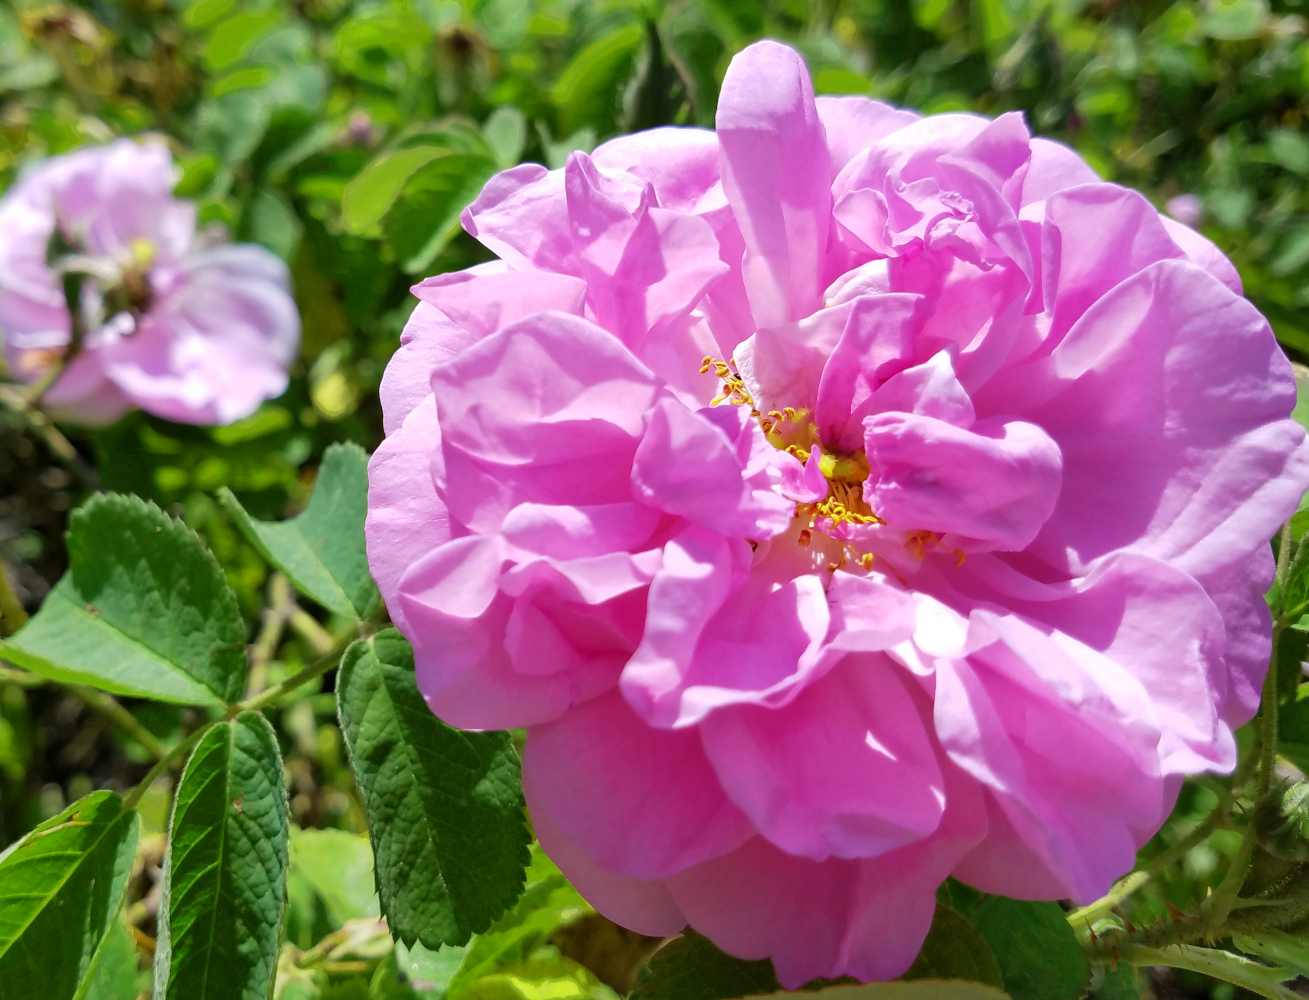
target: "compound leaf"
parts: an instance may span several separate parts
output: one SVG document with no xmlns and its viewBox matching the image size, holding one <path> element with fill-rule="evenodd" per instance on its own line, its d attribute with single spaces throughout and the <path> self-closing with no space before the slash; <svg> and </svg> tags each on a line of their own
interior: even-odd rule
<svg viewBox="0 0 1309 1000">
<path fill-rule="evenodd" d="M 389 630 L 351 645 L 342 661 L 337 686 L 341 725 L 364 799 L 376 860 L 375 869 L 382 910 L 394 935 L 408 946 L 419 940 L 426 948 L 463 944 L 512 904 L 522 888 L 529 843 L 517 757 L 507 734 L 461 732 L 445 725 L 432 714 L 415 684 L 412 649 L 396 630 Z"/>
</svg>

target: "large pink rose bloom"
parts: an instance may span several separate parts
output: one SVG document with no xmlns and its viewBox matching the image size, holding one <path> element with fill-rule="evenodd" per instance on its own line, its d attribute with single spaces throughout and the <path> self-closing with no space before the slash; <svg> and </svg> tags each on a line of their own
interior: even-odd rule
<svg viewBox="0 0 1309 1000">
<path fill-rule="evenodd" d="M 135 405 L 171 420 L 219 425 L 247 416 L 265 399 L 280 395 L 287 383 L 286 369 L 296 355 L 300 330 L 287 267 L 272 253 L 253 245 L 203 246 L 197 239 L 195 206 L 172 197 L 177 172 L 166 146 L 122 140 L 51 159 L 22 176 L 0 201 L 0 337 L 9 371 L 23 382 L 37 382 L 67 353 L 72 331 L 61 275 L 69 270 L 82 275 L 82 321 L 87 332 L 65 369 L 42 397 L 42 404 L 61 418 L 91 424 L 107 423 Z"/>
<path fill-rule="evenodd" d="M 798 54 L 764 41 L 734 59 L 723 86 L 716 131 L 662 129 L 618 139 L 553 171 L 526 164 L 492 179 L 463 221 L 501 261 L 428 280 L 382 386 L 388 438 L 372 459 L 368 554 L 394 620 L 415 645 L 419 682 L 436 714 L 460 728 L 528 727 L 523 777 L 542 845 L 601 912 L 645 934 L 672 934 L 688 923 L 740 958 L 771 958 L 788 988 L 818 977 L 894 978 L 912 962 L 932 919 L 935 888 L 949 873 L 989 893 L 1087 902 L 1105 892 L 1167 815 L 1183 775 L 1233 767 L 1233 728 L 1254 713 L 1269 650 L 1270 537 L 1309 484 L 1309 449 L 1291 414 L 1295 383 L 1267 323 L 1243 297 L 1232 265 L 1205 239 L 1096 175 L 1067 147 L 1031 137 L 1020 116 L 919 115 L 860 98 L 815 98 Z"/>
</svg>

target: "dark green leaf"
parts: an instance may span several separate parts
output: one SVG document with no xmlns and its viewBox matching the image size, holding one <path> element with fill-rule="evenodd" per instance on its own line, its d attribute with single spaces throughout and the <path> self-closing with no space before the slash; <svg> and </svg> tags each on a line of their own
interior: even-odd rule
<svg viewBox="0 0 1309 1000">
<path fill-rule="evenodd" d="M 1055 902 L 1027 902 L 991 895 L 970 913 L 970 919 L 990 947 L 999 966 L 1005 989 L 1014 1000 L 1076 1000 L 1083 992 L 1089 976 L 1089 965 L 1061 908 Z"/>
<path fill-rule="evenodd" d="M 906 980 L 931 979 L 958 979 L 984 983 L 998 987 L 1003 986 L 1000 970 L 994 955 L 984 939 L 966 918 L 950 907 L 938 905 L 927 937 L 914 963 L 902 978 Z"/>
<path fill-rule="evenodd" d="M 92 983 L 88 974 L 121 908 L 124 890 L 132 868 L 139 831 L 138 814 L 124 810 L 120 796 L 105 790 L 89 795 L 42 824 L 0 856 L 0 1000 L 44 1000 L 82 996 Z"/>
<path fill-rule="evenodd" d="M 165 868 L 154 969 L 156 1000 L 195 1000 L 202 997 L 229 1000 L 268 1000 L 277 959 L 288 859 L 288 811 L 276 735 L 260 713 L 247 712 L 213 727 L 197 745 L 177 790 Z"/>
<path fill-rule="evenodd" d="M 416 170 L 405 185 L 404 192 L 386 218 L 385 231 L 405 270 L 415 274 L 424 272 L 459 230 L 461 213 L 477 196 L 485 184 L 499 169 L 498 164 L 482 155 L 451 154 L 436 159 Z"/>
<path fill-rule="evenodd" d="M 245 688 L 245 625 L 220 568 L 191 529 L 138 497 L 113 494 L 98 494 L 71 515 L 68 537 L 70 568 L 29 623 L 0 647 L 5 658 L 53 680 L 91 685 L 109 692 L 193 704 L 237 701 Z"/>
<path fill-rule="evenodd" d="M 328 609 L 349 617 L 365 619 L 375 611 L 380 597 L 370 574 L 365 549 L 364 524 L 367 508 L 367 454 L 353 443 L 333 445 L 326 450 L 309 504 L 298 516 L 282 522 L 265 522 L 252 519 L 229 489 L 220 489 L 219 496 L 232 512 L 238 527 L 267 560 L 283 572 L 300 591 Z"/>
<path fill-rule="evenodd" d="M 781 989 L 770 961 L 747 961 L 728 956 L 707 939 L 689 928 L 655 954 L 648 964 L 648 973 L 632 995 L 632 1000 L 721 1000 L 775 992 Z"/>
<path fill-rule="evenodd" d="M 517 756 L 506 733 L 466 733 L 446 726 L 432 714 L 415 684 L 412 648 L 396 630 L 389 630 L 351 645 L 343 659 L 337 684 L 341 724 L 365 801 L 376 860 L 375 868 L 382 909 L 395 936 L 410 945 L 417 940 L 429 948 L 466 942 L 512 904 L 522 888 L 529 843 Z"/>
</svg>

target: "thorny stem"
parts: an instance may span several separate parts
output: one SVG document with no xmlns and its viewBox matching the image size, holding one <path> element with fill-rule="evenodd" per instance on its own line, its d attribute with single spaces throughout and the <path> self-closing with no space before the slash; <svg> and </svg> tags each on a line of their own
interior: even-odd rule
<svg viewBox="0 0 1309 1000">
<path fill-rule="evenodd" d="M 1280 610 L 1274 617 L 1270 663 L 1263 687 L 1255 746 L 1240 762 L 1232 778 L 1232 790 L 1211 786 L 1221 801 L 1193 830 L 1119 881 L 1104 897 L 1067 915 L 1089 956 L 1100 961 L 1125 959 L 1135 964 L 1171 964 L 1181 968 L 1192 968 L 1273 997 L 1292 996 L 1277 985 L 1268 986 L 1263 966 L 1243 960 L 1231 969 L 1202 968 L 1177 962 L 1204 953 L 1207 949 L 1185 949 L 1176 944 L 1157 949 L 1117 936 L 1109 943 L 1096 941 L 1091 923 L 1112 911 L 1118 904 L 1182 858 L 1220 826 L 1226 825 L 1237 796 L 1255 770 L 1254 801 L 1259 803 L 1268 795 L 1276 772 L 1278 715 L 1278 640 L 1287 623 L 1305 609 L 1297 609 L 1290 614 Z M 1204 917 L 1193 929 L 1180 928 L 1175 940 L 1217 936 L 1237 903 L 1239 892 L 1246 879 L 1256 843 L 1254 827 L 1247 825 L 1239 848 L 1225 876 L 1200 909 Z M 1293 543 L 1289 520 L 1280 531 L 1277 556 L 1276 581 L 1278 593 L 1285 595 Z M 1242 978 L 1252 974 L 1262 977 L 1258 988 Z M 1212 953 L 1225 959 L 1237 959 L 1225 952 Z M 1212 965 L 1216 959 L 1207 955 L 1201 964 Z"/>
<path fill-rule="evenodd" d="M 177 762 L 184 759 L 199 742 L 208 731 L 219 723 L 209 722 L 199 728 L 160 759 L 141 781 L 124 799 L 124 810 L 133 809 L 155 781 L 164 774 Z"/>
<path fill-rule="evenodd" d="M 1110 912 L 1127 897 L 1149 883 L 1153 878 L 1179 861 L 1191 850 L 1205 840 L 1213 831 L 1226 823 L 1230 806 L 1228 802 L 1222 802 L 1187 834 L 1142 864 L 1140 868 L 1117 882 L 1105 896 L 1068 914 L 1067 919 L 1081 938 L 1088 938 L 1092 923 Z"/>
</svg>

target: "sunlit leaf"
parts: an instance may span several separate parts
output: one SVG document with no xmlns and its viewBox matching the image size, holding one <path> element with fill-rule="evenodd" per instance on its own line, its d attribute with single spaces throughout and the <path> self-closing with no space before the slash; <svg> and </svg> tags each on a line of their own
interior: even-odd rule
<svg viewBox="0 0 1309 1000">
<path fill-rule="evenodd" d="M 337 444 L 326 449 L 308 506 L 297 516 L 282 522 L 255 521 L 226 487 L 219 490 L 220 499 L 232 511 L 236 525 L 261 554 L 288 577 L 298 590 L 325 607 L 348 617 L 365 619 L 377 609 L 379 593 L 370 573 L 365 549 L 364 524 L 367 508 L 367 455 L 355 444 Z"/>
<path fill-rule="evenodd" d="M 55 681 L 87 684 L 114 693 L 192 704 L 237 701 L 243 692 L 245 681 L 245 625 L 220 568 L 192 529 L 138 497 L 100 493 L 72 514 L 68 537 L 70 568 L 29 623 L 0 645 L 4 658 Z"/>
<path fill-rule="evenodd" d="M 0 855 L 0 1000 L 44 1000 L 56 997 L 81 997 L 92 987 L 89 972 L 121 908 L 124 890 L 131 872 L 139 831 L 138 814 L 124 810 L 121 798 L 111 791 L 96 791 L 45 822 Z"/>
</svg>

